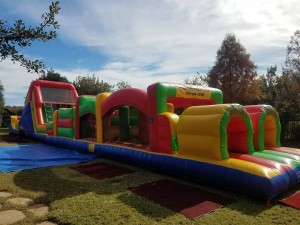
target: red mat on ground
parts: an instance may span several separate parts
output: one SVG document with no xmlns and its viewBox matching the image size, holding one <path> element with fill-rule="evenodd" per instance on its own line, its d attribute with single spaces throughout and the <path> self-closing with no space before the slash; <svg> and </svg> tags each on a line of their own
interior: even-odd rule
<svg viewBox="0 0 300 225">
<path fill-rule="evenodd" d="M 293 195 L 287 198 L 280 200 L 278 201 L 286 205 L 297 209 L 300 210 L 300 192 L 299 192 L 297 193 L 296 193 Z"/>
<path fill-rule="evenodd" d="M 96 163 L 88 165 L 74 166 L 70 167 L 70 168 L 80 172 L 96 179 L 102 179 L 111 178 L 117 176 L 123 175 L 125 174 L 134 172 L 134 171 L 124 167 L 118 166 L 103 162 L 99 162 L 101 163 Z"/>
<path fill-rule="evenodd" d="M 150 200 L 163 206 L 178 212 L 186 216 L 191 218 L 195 218 L 208 213 L 212 211 L 216 210 L 229 203 L 233 201 L 232 200 L 217 194 L 205 191 L 198 188 L 187 185 L 170 180 L 166 179 L 162 179 L 157 181 L 130 188 L 128 189 L 135 193 Z"/>
</svg>

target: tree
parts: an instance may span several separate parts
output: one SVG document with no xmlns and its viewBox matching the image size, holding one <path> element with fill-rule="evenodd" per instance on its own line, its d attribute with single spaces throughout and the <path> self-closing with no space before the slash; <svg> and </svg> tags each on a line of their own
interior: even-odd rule
<svg viewBox="0 0 300 225">
<path fill-rule="evenodd" d="M 249 104 L 257 102 L 260 98 L 259 87 L 259 82 L 256 80 L 257 74 L 255 70 L 256 68 L 255 64 L 250 60 L 250 54 L 247 53 L 245 47 L 240 44 L 236 38 L 234 34 L 226 34 L 225 39 L 224 39 L 220 48 L 217 52 L 216 60 L 215 64 L 209 71 L 206 78 L 208 86 L 218 88 L 223 91 L 224 102 L 229 103 L 234 102 L 242 104 Z"/>
<path fill-rule="evenodd" d="M 275 106 L 277 110 L 282 118 L 288 118 L 297 115 L 299 115 L 300 111 L 300 79 L 299 75 L 294 73 L 289 70 L 284 70 L 282 76 L 279 77 L 276 90 L 277 90 L 277 94 L 275 102 Z"/>
<path fill-rule="evenodd" d="M 287 47 L 287 55 L 285 65 L 287 67 L 284 67 L 281 75 L 276 74 L 277 70 L 277 66 L 272 66 L 267 70 L 267 74 L 260 77 L 261 92 L 263 93 L 262 102 L 274 106 L 278 112 L 280 116 L 281 120 L 281 129 L 283 140 L 288 132 L 289 128 L 291 124 L 289 120 L 300 114 L 300 66 L 300 50 L 299 46 L 300 36 L 300 32 L 296 31 L 294 35 L 291 39 Z M 293 135 L 298 132 L 300 135 L 300 130 L 293 130 Z"/>
<path fill-rule="evenodd" d="M 193 85 L 206 86 L 206 82 L 207 83 L 205 79 L 205 76 L 201 76 L 197 71 L 197 75 L 195 75 L 191 78 L 188 78 L 184 80 L 185 85 L 186 84 Z"/>
<path fill-rule="evenodd" d="M 297 30 L 292 37 L 287 47 L 287 54 L 285 63 L 285 67 L 283 69 L 283 73 L 279 81 L 279 86 L 281 91 L 278 96 L 278 101 L 280 106 L 279 110 L 282 110 L 282 114 L 283 114 L 287 117 L 298 115 L 300 115 L 300 30 Z"/>
<path fill-rule="evenodd" d="M 73 84 L 77 91 L 79 95 L 96 95 L 100 93 L 107 92 L 112 92 L 114 86 L 109 84 L 110 83 L 104 82 L 102 79 L 101 81 L 93 75 L 91 76 L 88 75 L 83 77 L 79 76 L 75 78 L 77 79 L 73 82 Z"/>
<path fill-rule="evenodd" d="M 291 39 L 287 47 L 287 51 L 286 64 L 287 68 L 288 68 L 296 72 L 300 73 L 300 30 L 297 30 L 291 38 Z"/>
<path fill-rule="evenodd" d="M 289 125 L 288 119 L 290 119 L 300 115 L 300 30 L 297 30 L 292 37 L 287 47 L 287 54 L 282 76 L 280 78 L 279 87 L 280 93 L 278 94 L 277 105 L 277 109 L 281 117 L 286 119 L 281 121 L 283 135 L 288 129 Z M 300 129 L 296 128 L 293 132 L 297 140 L 300 136 Z"/>
<path fill-rule="evenodd" d="M 115 85 L 116 87 L 116 91 L 126 88 L 130 88 L 132 86 L 126 81 L 122 81 L 124 80 L 120 81 Z"/>
<path fill-rule="evenodd" d="M 271 68 L 267 68 L 267 74 L 260 77 L 260 84 L 262 95 L 262 101 L 265 105 L 266 104 L 272 105 L 276 107 L 276 102 L 278 94 L 278 85 L 280 78 L 276 73 L 277 73 L 277 67 L 276 65 L 274 66 L 269 67 Z"/>
<path fill-rule="evenodd" d="M 2 83 L 0 80 L 0 112 L 1 114 L 5 106 L 4 92 L 4 88 Z"/>
<path fill-rule="evenodd" d="M 24 109 L 24 106 L 6 106 L 5 108 L 9 110 L 9 111 L 13 113 L 13 115 L 17 115 L 21 116 Z"/>
<path fill-rule="evenodd" d="M 300 87 L 299 88 L 300 77 L 290 70 L 284 69 L 282 74 L 280 76 L 276 74 L 277 70 L 277 66 L 272 66 L 267 69 L 267 74 L 260 77 L 260 84 L 262 96 L 262 103 L 267 104 L 274 106 L 282 117 L 288 117 L 296 114 L 299 109 L 300 105 L 299 97 Z"/>
<path fill-rule="evenodd" d="M 61 75 L 53 70 L 51 69 L 52 70 L 48 70 L 46 75 L 44 74 L 40 75 L 39 80 L 47 80 L 51 81 L 64 82 L 70 83 L 66 77 Z"/>
<path fill-rule="evenodd" d="M 20 54 L 18 48 L 22 48 L 29 47 L 35 41 L 41 41 L 45 42 L 56 38 L 57 34 L 56 30 L 59 26 L 54 16 L 57 15 L 60 9 L 58 1 L 53 3 L 53 1 L 49 7 L 49 12 L 42 15 L 42 22 L 34 27 L 31 26 L 27 27 L 22 20 L 16 20 L 12 26 L 7 25 L 7 21 L 0 19 L 0 48 L 1 60 L 6 60 L 9 56 L 13 62 L 19 61 L 23 67 L 27 68 L 28 72 L 33 72 L 45 74 L 45 65 L 39 60 L 30 60 L 25 58 L 24 55 Z M 51 30 L 52 27 L 55 30 Z"/>
</svg>

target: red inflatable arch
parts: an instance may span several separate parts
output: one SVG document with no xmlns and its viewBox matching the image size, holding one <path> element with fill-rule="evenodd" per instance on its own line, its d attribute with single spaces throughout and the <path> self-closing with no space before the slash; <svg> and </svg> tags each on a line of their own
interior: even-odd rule
<svg viewBox="0 0 300 225">
<path fill-rule="evenodd" d="M 109 120 L 115 111 L 122 108 L 119 107 L 125 106 L 134 107 L 139 111 L 138 122 L 138 136 L 141 142 L 148 145 L 149 140 L 148 139 L 148 114 L 147 95 L 145 91 L 139 89 L 133 88 L 126 88 L 113 93 L 101 104 L 101 114 L 103 122 L 104 139 L 107 139 L 105 135 L 106 135 L 111 126 Z"/>
</svg>

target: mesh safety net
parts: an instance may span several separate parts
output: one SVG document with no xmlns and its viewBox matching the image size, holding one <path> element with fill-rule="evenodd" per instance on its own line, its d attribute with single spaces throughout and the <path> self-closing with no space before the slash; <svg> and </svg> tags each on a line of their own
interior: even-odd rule
<svg viewBox="0 0 300 225">
<path fill-rule="evenodd" d="M 56 103 L 66 103 L 64 104 L 71 103 L 75 103 L 75 99 L 73 94 L 71 90 L 68 89 L 56 88 L 42 87 L 40 88 L 42 96 L 42 100 L 43 102 Z"/>
</svg>

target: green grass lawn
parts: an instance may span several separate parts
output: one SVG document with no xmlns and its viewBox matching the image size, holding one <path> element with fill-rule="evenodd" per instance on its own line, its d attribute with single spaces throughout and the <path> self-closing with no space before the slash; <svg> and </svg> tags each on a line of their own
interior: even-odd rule
<svg viewBox="0 0 300 225">
<path fill-rule="evenodd" d="M 45 218 L 37 218 L 27 212 L 24 207 L 16 207 L 5 202 L 5 199 L 0 198 L 1 210 L 16 208 L 23 211 L 28 217 L 20 223 L 20 225 L 35 224 L 46 220 L 61 224 L 85 225 L 112 224 L 223 224 L 300 224 L 300 212 L 295 209 L 278 204 L 278 199 L 286 197 L 297 191 L 300 191 L 300 186 L 272 200 L 271 205 L 267 206 L 264 201 L 240 194 L 227 191 L 159 174 L 122 164 L 122 166 L 127 167 L 134 170 L 136 172 L 125 175 L 109 179 L 99 180 L 89 177 L 71 169 L 66 166 L 61 166 L 28 170 L 19 172 L 3 173 L 0 174 L 0 191 L 7 191 L 12 193 L 16 196 L 33 198 L 36 203 L 42 203 L 50 206 L 50 212 Z M 130 192 L 128 188 L 152 181 L 158 180 L 163 178 L 174 179 L 180 182 L 199 187 L 205 190 L 217 193 L 230 198 L 235 199 L 232 203 L 217 211 L 193 220 L 187 218 L 180 214 L 165 208 L 139 196 Z M 119 163 L 102 159 L 97 159 L 96 162 L 104 161 L 112 164 L 121 165 Z"/>
</svg>

